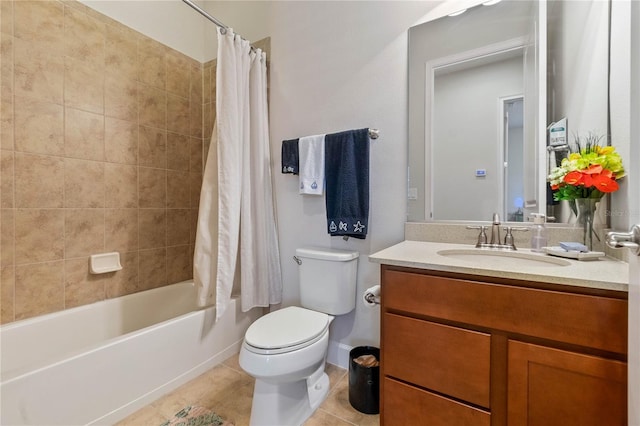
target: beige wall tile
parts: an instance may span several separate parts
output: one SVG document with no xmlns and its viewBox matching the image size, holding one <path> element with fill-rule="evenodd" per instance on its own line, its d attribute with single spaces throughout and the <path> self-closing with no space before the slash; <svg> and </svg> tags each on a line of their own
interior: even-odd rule
<svg viewBox="0 0 640 426">
<path fill-rule="evenodd" d="M 172 50 L 167 53 L 166 60 L 167 71 L 166 80 L 166 87 L 167 91 L 175 95 L 185 98 L 189 98 L 190 94 L 190 70 L 193 60 L 178 52 Z"/>
<path fill-rule="evenodd" d="M 14 5 L 14 36 L 23 40 L 31 42 L 47 49 L 60 52 L 63 45 L 64 31 L 64 13 L 63 6 L 60 2 L 54 1 L 16 1 Z"/>
<path fill-rule="evenodd" d="M 105 160 L 110 162 L 126 164 L 137 164 L 138 152 L 138 126 L 132 122 L 113 118 L 105 117 Z"/>
<path fill-rule="evenodd" d="M 13 34 L 13 21 L 14 1 L 0 1 L 0 33 Z"/>
<path fill-rule="evenodd" d="M 142 166 L 160 168 L 167 168 L 167 154 L 166 150 L 167 140 L 167 132 L 156 128 L 147 127 L 143 126 L 139 126 L 138 141 L 138 164 Z"/>
<path fill-rule="evenodd" d="M 64 261 L 57 261 L 55 262 L 40 263 L 17 266 L 15 273 L 15 319 L 19 320 L 57 311 L 64 309 Z"/>
<path fill-rule="evenodd" d="M 103 66 L 75 59 L 71 57 L 65 57 L 64 62 L 64 101 L 65 105 L 82 110 L 102 114 L 104 113 L 104 87 Z"/>
<path fill-rule="evenodd" d="M 15 201 L 16 207 L 23 208 L 27 207 L 40 208 L 59 208 L 64 206 L 64 159 L 57 157 L 20 153 L 18 151 L 15 155 Z"/>
<path fill-rule="evenodd" d="M 13 265 L 0 268 L 0 324 L 4 324 L 14 320 L 14 309 L 15 269 Z"/>
<path fill-rule="evenodd" d="M 15 39 L 14 45 L 15 95 L 58 104 L 62 104 L 63 94 L 64 68 L 64 61 L 57 51 L 34 47 L 33 43 L 19 39 Z"/>
<path fill-rule="evenodd" d="M 14 103 L 12 94 L 7 95 L 5 90 L 0 89 L 0 149 L 7 150 L 11 150 L 15 149 L 14 138 Z"/>
<path fill-rule="evenodd" d="M 167 282 L 170 284 L 179 282 L 193 278 L 192 265 L 192 259 L 190 255 L 190 250 L 189 245 L 179 246 L 167 247 Z"/>
<path fill-rule="evenodd" d="M 113 251 L 117 251 L 121 253 L 138 250 L 138 209 L 105 209 L 105 251 L 109 252 Z"/>
<path fill-rule="evenodd" d="M 120 253 L 120 261 L 123 269 L 114 273 L 113 275 L 108 277 L 105 288 L 107 298 L 112 298 L 134 293 L 140 291 L 141 289 L 138 283 L 138 252 Z"/>
<path fill-rule="evenodd" d="M 170 246 L 190 244 L 191 222 L 191 209 L 167 209 L 167 246 Z"/>
<path fill-rule="evenodd" d="M 190 176 L 188 172 L 184 172 L 169 170 L 167 173 L 167 208 L 190 208 Z"/>
<path fill-rule="evenodd" d="M 203 167 L 203 146 L 202 139 L 193 137 L 190 137 L 190 171 L 200 173 L 204 172 Z"/>
<path fill-rule="evenodd" d="M 215 117 L 213 117 L 213 104 L 209 103 L 203 105 L 203 137 L 210 138 L 212 135 L 213 128 Z"/>
<path fill-rule="evenodd" d="M 203 138 L 203 105 L 193 101 L 192 97 L 190 108 L 190 122 L 191 130 L 190 135 L 194 137 Z"/>
<path fill-rule="evenodd" d="M 94 160 L 101 161 L 104 159 L 104 116 L 97 114 L 67 107 L 65 109 L 65 129 L 64 148 L 66 157 Z"/>
<path fill-rule="evenodd" d="M 15 149 L 18 151 L 24 151 L 44 154 L 59 155 L 64 155 L 64 108 L 60 105 L 32 100 L 16 97 L 14 107 L 15 127 L 14 131 L 15 137 Z"/>
<path fill-rule="evenodd" d="M 14 199 L 14 151 L 0 150 L 0 208 L 11 208 L 15 206 Z"/>
<path fill-rule="evenodd" d="M 65 6 L 65 35 L 64 39 L 65 47 L 65 54 L 74 58 L 90 62 L 96 65 L 104 66 L 105 38 L 105 24 L 97 19 L 73 7 Z"/>
<path fill-rule="evenodd" d="M 190 106 L 188 98 L 182 98 L 168 93 L 167 98 L 167 130 L 184 135 L 189 135 L 190 129 Z"/>
<path fill-rule="evenodd" d="M 102 253 L 104 251 L 105 231 L 105 224 L 104 209 L 65 209 L 65 236 L 64 240 L 65 254 L 65 258 L 87 257 L 92 254 Z"/>
<path fill-rule="evenodd" d="M 159 248 L 161 249 L 143 250 L 139 250 L 139 286 L 141 290 L 145 290 L 167 285 L 166 262 L 166 248 Z"/>
<path fill-rule="evenodd" d="M 15 209 L 1 209 L 0 226 L 0 264 L 2 267 L 12 265 L 15 263 Z"/>
<path fill-rule="evenodd" d="M 194 65 L 191 67 L 190 86 L 190 101 L 195 104 L 203 104 L 203 69 L 202 65 Z"/>
<path fill-rule="evenodd" d="M 190 156 L 191 152 L 190 141 L 188 136 L 167 132 L 167 168 L 170 169 L 185 171 L 189 171 L 190 165 Z"/>
<path fill-rule="evenodd" d="M 15 219 L 15 260 L 16 264 L 43 262 L 63 259 L 64 253 L 64 210 L 60 209 L 17 209 Z"/>
<path fill-rule="evenodd" d="M 138 40 L 138 79 L 142 82 L 148 85 L 164 90 L 166 83 L 166 60 L 165 56 L 167 48 L 154 40 L 144 36 L 140 36 Z"/>
<path fill-rule="evenodd" d="M 89 272 L 89 257 L 84 258 L 65 260 L 65 271 L 64 304 L 66 309 L 100 301 L 105 299 L 105 286 L 107 279 L 107 274 L 94 275 Z"/>
<path fill-rule="evenodd" d="M 134 31 L 122 25 L 106 25 L 105 62 L 105 70 L 107 73 L 134 80 L 137 79 L 137 42 L 138 34 Z"/>
<path fill-rule="evenodd" d="M 109 117 L 113 117 L 137 123 L 138 119 L 138 107 L 137 90 L 138 84 L 136 80 L 132 78 L 126 78 L 120 75 L 107 74 L 105 77 L 105 90 L 104 95 L 105 111 L 105 115 Z"/>
<path fill-rule="evenodd" d="M 199 207 L 201 186 L 202 186 L 202 174 L 198 173 L 190 172 L 190 180 L 191 202 L 191 207 L 196 209 Z"/>
<path fill-rule="evenodd" d="M 65 168 L 65 207 L 72 208 L 97 208 L 104 207 L 105 203 L 105 163 L 86 160 L 80 160 L 64 158 Z"/>
<path fill-rule="evenodd" d="M 167 210 L 163 209 L 140 209 L 138 217 L 139 219 L 139 249 L 148 249 L 164 247 L 166 246 L 167 221 L 166 222 Z"/>
<path fill-rule="evenodd" d="M 202 104 L 208 104 L 212 102 L 211 93 L 212 66 L 203 66 L 203 87 Z"/>
<path fill-rule="evenodd" d="M 192 208 L 191 210 L 190 208 L 191 221 L 190 242 L 191 245 L 195 244 L 195 240 L 196 236 L 198 222 L 199 210 L 194 208 Z M 215 208 L 217 212 L 217 205 Z M 217 230 L 213 231 L 217 233 Z"/>
<path fill-rule="evenodd" d="M 111 163 L 105 163 L 106 207 L 113 208 L 134 208 L 138 207 L 138 168 L 134 165 L 127 165 Z"/>
<path fill-rule="evenodd" d="M 139 124 L 160 129 L 166 129 L 166 92 L 163 90 L 155 88 L 151 86 L 140 83 L 138 85 L 138 112 Z"/>
<path fill-rule="evenodd" d="M 3 281 L 0 319 L 2 323 L 143 290 L 190 278 L 197 217 L 197 204 L 203 164 L 202 126 L 203 122 L 203 98 L 211 99 L 213 65 L 209 64 L 206 96 L 203 92 L 203 65 L 122 25 L 76 1 L 2 1 L 0 17 L 0 95 L 2 150 L 0 154 L 2 194 L 0 198 L 2 235 L 0 251 Z M 99 277 L 88 274 L 88 254 L 106 251 L 120 251 L 124 270 Z M 40 276 L 56 283 L 55 297 L 32 298 L 37 287 L 25 285 L 27 278 Z M 20 285 L 9 284 L 20 275 Z"/>
<path fill-rule="evenodd" d="M 138 192 L 139 201 L 137 205 L 141 208 L 166 208 L 166 177 L 167 171 L 163 169 L 155 169 L 143 167 L 139 167 Z"/>
</svg>

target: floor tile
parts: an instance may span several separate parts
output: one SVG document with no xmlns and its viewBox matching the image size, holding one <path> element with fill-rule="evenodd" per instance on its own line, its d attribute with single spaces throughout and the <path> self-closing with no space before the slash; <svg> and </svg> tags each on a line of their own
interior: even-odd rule
<svg viewBox="0 0 640 426">
<path fill-rule="evenodd" d="M 249 426 L 254 380 L 239 367 L 238 355 L 234 355 L 220 364 L 119 422 L 116 426 L 152 426 L 160 424 L 188 405 L 198 405 L 212 410 L 237 426 Z M 348 370 L 327 363 L 326 370 L 330 380 L 330 391 L 327 399 L 303 426 L 373 426 L 379 424 L 379 416 L 360 413 L 351 406 L 348 400 Z"/>
</svg>

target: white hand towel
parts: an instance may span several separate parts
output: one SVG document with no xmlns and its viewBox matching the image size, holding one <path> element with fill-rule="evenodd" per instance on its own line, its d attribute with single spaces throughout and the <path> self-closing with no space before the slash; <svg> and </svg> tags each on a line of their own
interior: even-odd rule
<svg viewBox="0 0 640 426">
<path fill-rule="evenodd" d="M 299 180 L 300 186 L 299 193 L 311 195 L 323 195 L 324 187 L 325 152 L 324 148 L 325 140 L 325 134 L 303 137 L 299 138 Z"/>
</svg>

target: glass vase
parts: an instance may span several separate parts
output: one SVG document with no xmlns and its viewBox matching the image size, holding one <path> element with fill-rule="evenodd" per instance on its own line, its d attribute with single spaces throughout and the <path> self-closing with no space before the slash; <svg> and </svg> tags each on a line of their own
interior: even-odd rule
<svg viewBox="0 0 640 426">
<path fill-rule="evenodd" d="M 579 198 L 575 200 L 577 220 L 577 224 L 583 228 L 583 244 L 588 247 L 589 251 L 593 251 L 593 237 L 595 232 L 594 227 L 594 220 L 596 216 L 596 212 L 597 204 L 600 200 L 597 198 Z"/>
</svg>

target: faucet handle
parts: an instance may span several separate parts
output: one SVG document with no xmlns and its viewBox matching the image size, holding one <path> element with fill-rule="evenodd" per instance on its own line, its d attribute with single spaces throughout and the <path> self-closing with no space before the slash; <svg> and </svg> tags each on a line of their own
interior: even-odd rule
<svg viewBox="0 0 640 426">
<path fill-rule="evenodd" d="M 510 246 L 513 250 L 517 250 L 516 249 L 513 236 L 512 231 L 527 231 L 530 229 L 526 227 L 508 226 L 507 227 L 503 227 L 506 232 L 506 234 L 504 240 L 504 245 Z"/>
<path fill-rule="evenodd" d="M 468 229 L 476 229 L 480 230 L 480 233 L 479 233 L 477 242 L 476 247 L 480 247 L 483 244 L 487 244 L 487 237 L 486 232 L 487 226 L 485 225 L 480 225 L 476 226 L 472 225 L 469 225 L 465 227 Z"/>
</svg>

